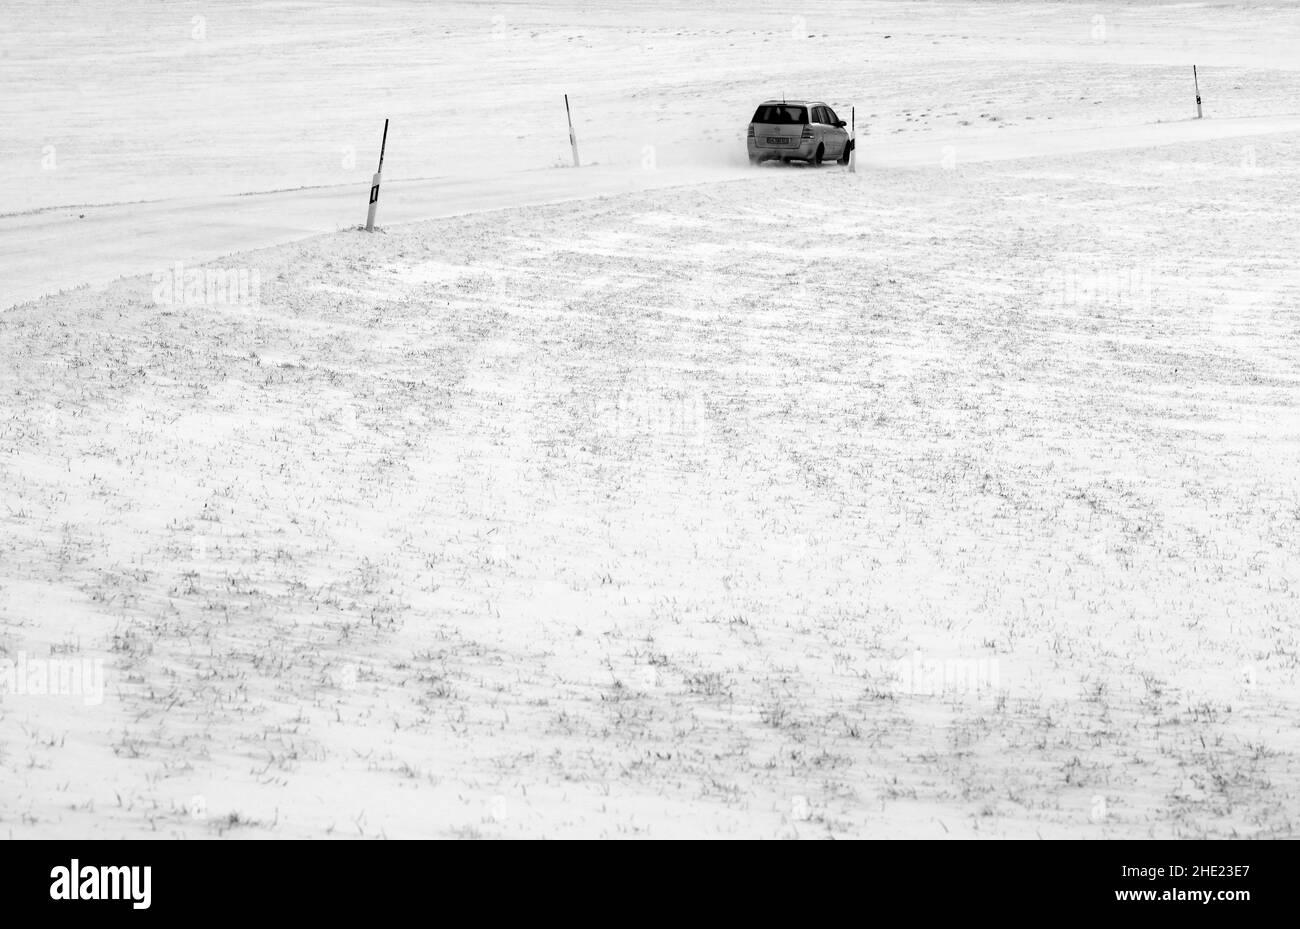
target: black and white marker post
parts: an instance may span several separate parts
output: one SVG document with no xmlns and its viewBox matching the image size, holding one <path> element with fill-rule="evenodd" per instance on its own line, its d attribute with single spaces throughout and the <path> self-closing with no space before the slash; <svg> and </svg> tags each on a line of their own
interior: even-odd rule
<svg viewBox="0 0 1300 929">
<path fill-rule="evenodd" d="M 1202 103 L 1201 96 L 1199 92 L 1199 85 L 1197 75 L 1197 66 L 1193 65 L 1195 96 L 1197 111 L 1197 117 L 1198 119 L 1202 118 Z"/>
<path fill-rule="evenodd" d="M 370 190 L 368 212 L 366 226 L 366 231 L 373 232 L 379 194 L 383 161 L 389 120 L 386 117 L 381 146 L 381 150 L 377 172 L 374 174 Z"/>
<path fill-rule="evenodd" d="M 851 107 L 851 131 L 849 143 L 850 147 L 848 166 L 849 173 L 856 173 L 856 136 L 855 113 L 855 107 Z"/>
<path fill-rule="evenodd" d="M 576 140 L 576 135 L 573 125 L 569 102 L 567 94 L 564 95 L 569 131 L 569 136 L 573 155 L 574 167 L 580 167 L 580 162 Z"/>
</svg>

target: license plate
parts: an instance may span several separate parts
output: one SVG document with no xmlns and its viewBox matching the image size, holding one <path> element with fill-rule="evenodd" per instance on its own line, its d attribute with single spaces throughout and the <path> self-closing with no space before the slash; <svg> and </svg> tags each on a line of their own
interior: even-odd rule
<svg viewBox="0 0 1300 929">
<path fill-rule="evenodd" d="M 789 139 L 785 137 L 767 137 L 767 143 L 773 145 L 784 145 L 788 143 Z"/>
</svg>

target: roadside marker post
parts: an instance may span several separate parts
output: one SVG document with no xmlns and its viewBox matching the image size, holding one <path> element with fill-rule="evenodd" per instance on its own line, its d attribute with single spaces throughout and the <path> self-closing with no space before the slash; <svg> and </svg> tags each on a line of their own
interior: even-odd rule
<svg viewBox="0 0 1300 929">
<path fill-rule="evenodd" d="M 569 101 L 567 94 L 564 97 L 566 109 L 566 115 L 568 119 L 569 135 L 573 157 L 574 167 L 580 167 L 580 162 L 575 131 L 573 125 Z"/>
<path fill-rule="evenodd" d="M 851 107 L 851 120 L 850 149 L 848 168 L 849 173 L 856 173 L 856 136 L 855 113 L 855 107 Z"/>
<path fill-rule="evenodd" d="M 1197 66 L 1193 65 L 1195 96 L 1197 111 L 1197 117 L 1198 119 L 1202 118 L 1202 103 L 1201 96 L 1199 92 L 1199 85 L 1197 75 Z"/>
<path fill-rule="evenodd" d="M 377 172 L 373 175 L 369 198 L 369 202 L 366 226 L 366 231 L 373 232 L 381 181 L 382 167 L 386 145 L 386 139 L 389 121 L 386 117 L 381 144 L 381 150 Z"/>
</svg>

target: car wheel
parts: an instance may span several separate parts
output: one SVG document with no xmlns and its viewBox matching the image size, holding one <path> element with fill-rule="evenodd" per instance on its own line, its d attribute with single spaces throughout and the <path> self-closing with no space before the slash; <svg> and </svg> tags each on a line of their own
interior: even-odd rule
<svg viewBox="0 0 1300 929">
<path fill-rule="evenodd" d="M 749 162 L 751 166 L 758 166 L 761 162 L 762 159 L 756 155 L 749 155 Z"/>
<path fill-rule="evenodd" d="M 824 151 L 824 145 L 819 144 L 813 158 L 812 164 L 819 166 L 823 163 Z"/>
<path fill-rule="evenodd" d="M 847 166 L 850 160 L 850 156 L 852 149 L 852 140 L 850 140 L 845 142 L 841 155 L 838 161 L 839 164 Z"/>
</svg>

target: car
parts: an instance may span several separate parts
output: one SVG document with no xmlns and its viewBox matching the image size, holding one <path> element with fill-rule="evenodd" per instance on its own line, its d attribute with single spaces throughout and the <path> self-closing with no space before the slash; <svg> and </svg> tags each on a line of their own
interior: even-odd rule
<svg viewBox="0 0 1300 929">
<path fill-rule="evenodd" d="M 836 159 L 842 164 L 848 164 L 852 143 L 844 122 L 830 106 L 820 101 L 767 100 L 758 106 L 748 127 L 747 145 L 750 163 L 755 165 L 766 160 L 792 161 L 799 160 L 818 165 L 826 159 Z"/>
</svg>

